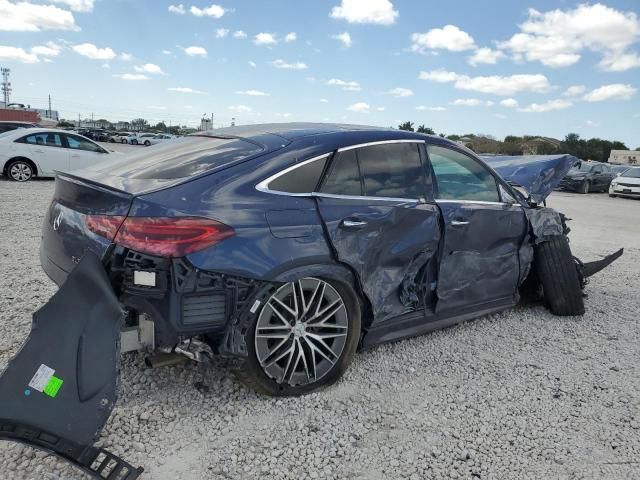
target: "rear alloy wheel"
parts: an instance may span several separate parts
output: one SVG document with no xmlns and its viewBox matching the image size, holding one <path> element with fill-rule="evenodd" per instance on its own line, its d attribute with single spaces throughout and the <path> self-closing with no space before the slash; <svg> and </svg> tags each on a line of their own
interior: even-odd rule
<svg viewBox="0 0 640 480">
<path fill-rule="evenodd" d="M 144 143 L 144 145 L 148 147 L 149 146 L 151 145 L 150 141 L 148 140 L 147 139 Z"/>
<path fill-rule="evenodd" d="M 587 179 L 580 184 L 579 193 L 584 194 L 588 194 L 590 190 L 590 183 Z"/>
<path fill-rule="evenodd" d="M 125 138 L 124 137 L 121 141 L 121 143 L 125 144 L 127 143 L 127 139 Z"/>
<path fill-rule="evenodd" d="M 236 372 L 241 380 L 250 387 L 270 395 L 300 395 L 335 382 L 350 364 L 358 344 L 360 329 L 360 313 L 355 297 L 347 286 L 312 277 L 285 284 L 271 295 L 254 321 L 247 342 L 249 349 L 249 359 L 243 370 Z"/>
<path fill-rule="evenodd" d="M 33 176 L 33 167 L 27 162 L 22 160 L 18 160 L 11 163 L 8 168 L 8 173 L 10 178 L 15 181 L 20 182 L 25 182 L 30 180 Z"/>
</svg>

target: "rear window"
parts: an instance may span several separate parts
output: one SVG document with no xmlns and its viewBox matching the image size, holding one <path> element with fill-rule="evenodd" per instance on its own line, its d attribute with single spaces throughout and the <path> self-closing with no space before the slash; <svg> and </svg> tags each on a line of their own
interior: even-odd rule
<svg viewBox="0 0 640 480">
<path fill-rule="evenodd" d="M 114 176 L 135 179 L 179 179 L 198 175 L 226 164 L 245 159 L 260 153 L 263 149 L 258 145 L 239 139 L 229 139 L 193 136 L 180 139 L 173 142 L 162 143 L 152 149 L 148 149 L 128 155 L 118 162 L 105 165 L 105 171 Z"/>
<path fill-rule="evenodd" d="M 291 193 L 310 193 L 314 191 L 318 183 L 326 162 L 326 157 L 306 163 L 278 177 L 270 182 L 268 186 L 269 190 Z"/>
</svg>

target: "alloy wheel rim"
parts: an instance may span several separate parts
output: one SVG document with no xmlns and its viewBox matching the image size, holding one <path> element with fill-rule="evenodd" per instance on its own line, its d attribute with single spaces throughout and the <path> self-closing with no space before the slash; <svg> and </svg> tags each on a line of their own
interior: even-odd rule
<svg viewBox="0 0 640 480">
<path fill-rule="evenodd" d="M 342 297 L 328 282 L 315 278 L 305 278 L 298 281 L 288 283 L 279 288 L 269 299 L 264 306 L 257 321 L 255 332 L 255 347 L 257 358 L 265 374 L 280 384 L 299 386 L 316 382 L 329 373 L 333 367 L 339 360 L 346 344 L 349 326 L 347 311 Z"/>
<path fill-rule="evenodd" d="M 12 166 L 10 170 L 10 174 L 13 179 L 21 182 L 26 181 L 30 179 L 32 174 L 31 168 L 27 165 L 22 163 L 17 163 Z"/>
</svg>

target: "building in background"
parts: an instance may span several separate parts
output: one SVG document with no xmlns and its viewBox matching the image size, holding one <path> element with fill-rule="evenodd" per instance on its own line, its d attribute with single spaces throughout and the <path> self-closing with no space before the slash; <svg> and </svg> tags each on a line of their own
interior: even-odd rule
<svg viewBox="0 0 640 480">
<path fill-rule="evenodd" d="M 620 150 L 611 150 L 608 162 L 612 164 L 625 165 L 640 165 L 640 151 Z"/>
<path fill-rule="evenodd" d="M 205 117 L 201 118 L 201 122 L 199 130 L 204 131 L 213 129 L 212 128 L 212 119 Z"/>
</svg>

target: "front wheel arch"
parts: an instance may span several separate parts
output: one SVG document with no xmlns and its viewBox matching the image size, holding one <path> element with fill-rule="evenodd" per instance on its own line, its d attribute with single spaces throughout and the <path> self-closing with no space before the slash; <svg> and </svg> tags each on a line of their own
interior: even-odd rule
<svg viewBox="0 0 640 480">
<path fill-rule="evenodd" d="M 23 161 L 27 163 L 32 167 L 33 171 L 33 176 L 37 176 L 39 174 L 37 165 L 34 161 L 26 157 L 18 156 L 12 158 L 5 162 L 3 169 L 3 173 L 6 177 L 8 174 L 8 169 L 11 164 L 16 161 Z"/>
</svg>

